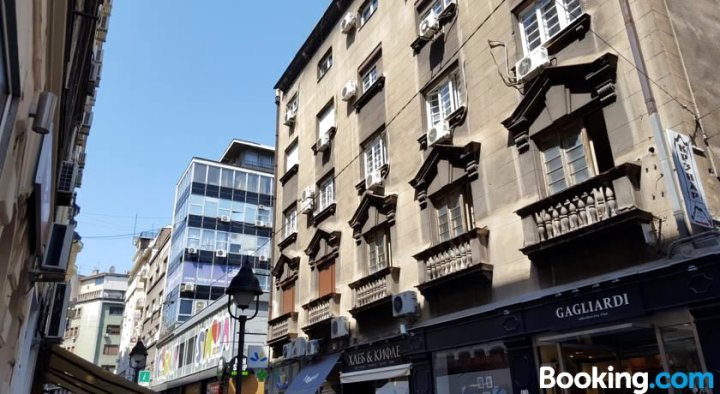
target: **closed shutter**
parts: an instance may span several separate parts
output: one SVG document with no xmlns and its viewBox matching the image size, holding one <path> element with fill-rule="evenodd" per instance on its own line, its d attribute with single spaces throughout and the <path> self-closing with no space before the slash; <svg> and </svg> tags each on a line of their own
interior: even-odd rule
<svg viewBox="0 0 720 394">
<path fill-rule="evenodd" d="M 282 314 L 290 313 L 294 311 L 294 303 L 295 305 L 294 296 L 294 286 L 295 285 L 282 289 Z"/>
<path fill-rule="evenodd" d="M 322 296 L 336 292 L 335 291 L 335 265 L 334 263 L 322 268 L 318 270 L 319 280 L 319 296 Z"/>
</svg>

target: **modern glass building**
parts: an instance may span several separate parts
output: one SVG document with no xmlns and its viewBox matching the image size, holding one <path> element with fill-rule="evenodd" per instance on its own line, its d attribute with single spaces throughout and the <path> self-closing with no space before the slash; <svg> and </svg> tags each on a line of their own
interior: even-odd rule
<svg viewBox="0 0 720 394">
<path fill-rule="evenodd" d="M 234 139 L 219 162 L 194 157 L 176 186 L 172 235 L 165 293 L 165 302 L 163 316 L 163 329 L 170 330 L 205 308 L 210 301 L 222 297 L 228 284 L 243 264 L 251 264 L 265 291 L 269 292 L 270 280 L 270 258 L 272 228 L 273 196 L 274 151 L 272 147 Z"/>
</svg>

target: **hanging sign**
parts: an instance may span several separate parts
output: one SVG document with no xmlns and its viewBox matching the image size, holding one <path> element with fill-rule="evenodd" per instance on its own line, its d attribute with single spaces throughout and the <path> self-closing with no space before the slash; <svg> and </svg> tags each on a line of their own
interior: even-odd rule
<svg viewBox="0 0 720 394">
<path fill-rule="evenodd" d="M 682 192 L 688 216 L 691 223 L 702 227 L 715 228 L 705 200 L 701 179 L 698 172 L 691 141 L 689 136 L 667 129 L 667 133 L 680 188 Z"/>
</svg>

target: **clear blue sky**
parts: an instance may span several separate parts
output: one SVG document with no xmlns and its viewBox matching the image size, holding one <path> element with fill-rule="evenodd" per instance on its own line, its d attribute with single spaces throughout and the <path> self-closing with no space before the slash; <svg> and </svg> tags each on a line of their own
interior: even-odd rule
<svg viewBox="0 0 720 394">
<path fill-rule="evenodd" d="M 175 184 L 193 156 L 218 159 L 233 137 L 274 145 L 275 111 L 273 86 L 329 4 L 327 0 L 280 0 L 257 2 L 238 0 L 132 0 L 114 2 L 105 51 L 101 82 L 87 151 L 88 155 L 82 188 L 78 190 L 78 202 L 81 207 L 77 230 L 83 238 L 84 248 L 77 261 L 80 274 L 88 274 L 94 267 L 105 271 L 113 264 L 120 273 L 130 269 L 133 255 L 132 236 L 137 214 L 137 232 L 170 224 Z"/>
</svg>

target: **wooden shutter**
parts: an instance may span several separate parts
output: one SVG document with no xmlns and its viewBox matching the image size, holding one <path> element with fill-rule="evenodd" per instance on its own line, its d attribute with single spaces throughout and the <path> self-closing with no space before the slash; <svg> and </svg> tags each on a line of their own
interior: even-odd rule
<svg viewBox="0 0 720 394">
<path fill-rule="evenodd" d="M 336 292 L 335 291 L 335 265 L 336 264 L 332 263 L 318 270 L 319 280 L 319 296 L 322 296 Z"/>
<path fill-rule="evenodd" d="M 294 310 L 295 299 L 294 294 L 295 293 L 294 289 L 294 285 L 282 289 L 282 314 L 293 312 Z"/>
</svg>

